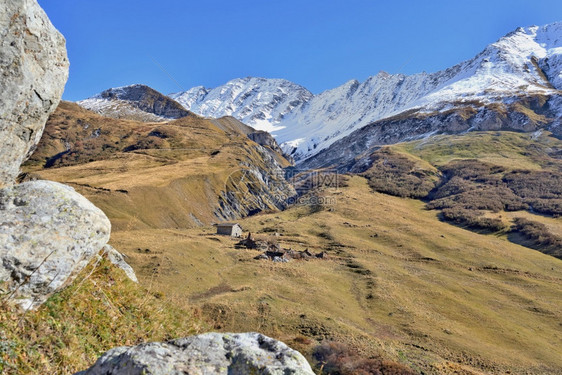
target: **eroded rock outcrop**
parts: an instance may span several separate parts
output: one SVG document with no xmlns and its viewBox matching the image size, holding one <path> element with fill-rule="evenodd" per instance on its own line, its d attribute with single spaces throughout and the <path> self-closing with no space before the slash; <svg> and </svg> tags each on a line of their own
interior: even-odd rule
<svg viewBox="0 0 562 375">
<path fill-rule="evenodd" d="M 311 367 L 303 356 L 283 343 L 257 333 L 231 334 L 208 333 L 202 335 L 185 338 L 162 343 L 152 343 L 144 344 L 134 347 L 118 347 L 107 352 L 89 369 L 76 375 L 110 375 L 114 374 L 145 375 L 215 374 L 242 375 L 252 374 L 259 375 L 313 375 Z"/>
<path fill-rule="evenodd" d="M 122 270 L 131 281 L 138 283 L 138 280 L 136 274 L 133 269 L 125 260 L 125 256 L 109 245 L 105 245 L 102 252 L 102 256 L 104 256 L 114 265 Z"/>
<path fill-rule="evenodd" d="M 289 163 L 294 164 L 294 160 L 291 155 L 285 153 L 279 146 L 277 142 L 273 136 L 269 133 L 265 131 L 254 131 L 247 135 L 249 139 L 269 150 L 273 151 L 273 154 L 282 155 Z"/>
<path fill-rule="evenodd" d="M 234 220 L 268 210 L 280 210 L 285 209 L 297 194 L 294 188 L 285 178 L 285 172 L 265 147 L 257 145 L 253 146 L 254 158 L 240 162 L 240 169 L 234 172 L 227 178 L 224 190 L 219 193 L 219 206 L 215 211 L 215 216 L 220 220 Z"/>
<path fill-rule="evenodd" d="M 3 0 L 0 10 L 0 144 L 2 148 L 0 155 L 0 187 L 12 184 L 18 174 L 21 163 L 27 159 L 41 137 L 45 122 L 58 105 L 68 76 L 68 62 L 64 38 L 53 26 L 44 12 L 35 0 Z"/>
<path fill-rule="evenodd" d="M 2 293 L 24 309 L 34 308 L 44 302 L 51 294 L 71 280 L 106 244 L 110 235 L 111 225 L 104 213 L 72 188 L 55 182 L 45 181 L 33 181 L 0 190 L 0 276 Z"/>
</svg>

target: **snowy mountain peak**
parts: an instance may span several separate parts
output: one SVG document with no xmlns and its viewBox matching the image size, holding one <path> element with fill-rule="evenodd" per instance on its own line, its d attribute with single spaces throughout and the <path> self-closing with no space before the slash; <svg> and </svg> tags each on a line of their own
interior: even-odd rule
<svg viewBox="0 0 562 375">
<path fill-rule="evenodd" d="M 378 72 L 376 76 L 378 78 L 383 79 L 387 78 L 391 76 L 391 74 L 385 71 L 382 71 L 382 70 Z"/>
<path fill-rule="evenodd" d="M 249 125 L 259 130 L 274 131 L 281 128 L 280 124 L 286 115 L 308 101 L 313 95 L 303 87 L 284 79 L 270 79 L 254 77 L 248 77 L 231 80 L 222 86 L 211 89 L 197 87 L 184 92 L 169 95 L 187 109 L 197 114 L 207 117 L 213 117 L 232 116 Z"/>
<path fill-rule="evenodd" d="M 292 152 L 296 159 L 304 160 L 365 125 L 409 111 L 413 113 L 431 113 L 450 110 L 466 103 L 483 108 L 494 103 L 511 103 L 518 98 L 536 95 L 544 95 L 554 98 L 552 104 L 556 108 L 558 91 L 562 86 L 562 21 L 541 27 L 535 26 L 517 29 L 491 44 L 473 59 L 463 62 L 445 70 L 433 73 L 421 73 L 408 76 L 401 74 L 390 74 L 382 71 L 361 83 L 350 81 L 339 87 L 314 96 L 305 106 L 287 116 L 281 124 L 286 127 L 275 133 L 287 152 Z"/>
<path fill-rule="evenodd" d="M 471 127 L 477 128 L 482 120 L 497 126 L 510 126 L 506 119 L 515 102 L 524 101 L 518 110 L 524 111 L 513 120 L 520 129 L 533 128 L 524 122 L 559 123 L 562 116 L 562 53 L 562 21 L 548 25 L 518 28 L 484 48 L 477 56 L 447 69 L 433 73 L 421 73 L 412 75 L 392 74 L 382 71 L 362 82 L 351 80 L 338 87 L 314 95 L 305 88 L 287 80 L 252 77 L 234 79 L 221 86 L 210 89 L 200 86 L 170 96 L 186 109 L 202 116 L 216 118 L 230 115 L 257 129 L 272 132 L 284 150 L 302 162 L 363 127 L 396 117 L 432 116 L 462 109 L 465 123 L 467 116 L 471 118 Z M 439 122 L 425 123 L 421 121 L 413 132 L 402 131 L 401 136 L 392 136 L 376 142 L 400 141 L 415 136 L 422 136 L 419 129 L 427 129 L 426 135 L 438 132 Z M 112 90 L 110 95 L 132 99 L 130 92 L 138 92 L 138 85 Z M 465 129 L 464 125 L 447 129 Z M 489 114 L 492 107 L 497 116 Z"/>
<path fill-rule="evenodd" d="M 155 91 L 148 86 L 141 84 L 134 84 L 115 88 L 111 88 L 93 96 L 92 98 L 101 99 L 109 99 L 132 100 L 138 100 L 139 96 L 147 92 Z"/>
<path fill-rule="evenodd" d="M 190 113 L 180 104 L 146 85 L 138 84 L 108 89 L 90 98 L 78 102 L 78 104 L 85 108 L 109 117 L 130 119 L 148 122 L 158 122 L 188 116 Z"/>
</svg>

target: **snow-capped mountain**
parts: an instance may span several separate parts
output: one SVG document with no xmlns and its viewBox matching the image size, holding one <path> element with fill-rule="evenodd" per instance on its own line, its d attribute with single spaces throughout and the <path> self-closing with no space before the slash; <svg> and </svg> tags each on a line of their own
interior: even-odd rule
<svg viewBox="0 0 562 375">
<path fill-rule="evenodd" d="M 168 97 L 145 85 L 136 84 L 128 86 L 110 89 L 103 92 L 92 97 L 78 102 L 79 105 L 85 108 L 108 117 L 134 120 L 148 122 L 161 122 L 188 116 L 190 113 L 181 105 Z"/>
<path fill-rule="evenodd" d="M 193 88 L 187 91 L 169 95 L 190 111 L 202 116 L 216 118 L 226 116 L 232 116 L 258 130 L 262 130 L 271 132 L 280 129 L 279 125 L 286 115 L 294 111 L 304 103 L 311 99 L 313 95 L 305 88 L 289 81 L 282 79 L 270 79 L 249 77 L 230 81 L 224 85 L 213 89 L 207 89 L 201 86 Z"/>
<path fill-rule="evenodd" d="M 418 115 L 449 111 L 460 106 L 472 106 L 477 113 L 493 104 L 502 106 L 511 104 L 520 98 L 541 95 L 548 96 L 550 109 L 558 107 L 560 102 L 559 91 L 562 87 L 562 22 L 539 27 L 519 28 L 487 47 L 474 58 L 440 72 L 409 75 L 380 73 L 362 82 L 352 80 L 339 87 L 313 96 L 303 88 L 286 81 L 255 78 L 236 80 L 211 90 L 198 87 L 173 96 L 188 109 L 198 114 L 210 117 L 230 115 L 257 128 L 272 131 L 285 150 L 301 161 L 314 155 L 363 126 L 409 111 Z M 291 96 L 291 91 L 295 86 L 299 89 Z"/>
<path fill-rule="evenodd" d="M 562 21 L 541 27 L 535 26 L 517 29 L 487 47 L 475 57 L 445 70 L 433 73 L 422 73 L 411 75 L 380 73 L 362 82 L 352 80 L 339 87 L 314 95 L 303 87 L 283 79 L 247 78 L 234 80 L 213 89 L 198 87 L 170 96 L 186 109 L 198 115 L 215 118 L 231 116 L 257 129 L 271 132 L 287 154 L 291 154 L 302 165 L 319 166 L 318 162 L 304 162 L 322 152 L 322 159 L 329 160 L 326 154 L 327 148 L 348 160 L 371 146 L 421 137 L 440 132 L 461 132 L 474 129 L 509 129 L 531 131 L 538 127 L 546 127 L 562 135 L 562 126 L 558 126 L 562 115 Z M 79 104 L 98 111 L 115 105 L 103 93 Z M 353 152 L 343 149 L 344 145 L 355 148 Z"/>
<path fill-rule="evenodd" d="M 478 112 L 492 104 L 510 104 L 522 97 L 545 95 L 552 99 L 552 104 L 558 101 L 562 82 L 562 22 L 541 27 L 520 28 L 492 44 L 474 58 L 448 69 L 431 74 L 423 73 L 409 76 L 380 73 L 362 83 L 352 81 L 340 87 L 317 95 L 299 110 L 286 117 L 282 124 L 286 127 L 277 133 L 277 140 L 287 148 L 293 148 L 296 157 L 302 160 L 313 155 L 365 125 L 408 111 L 428 114 L 446 111 L 469 104 Z"/>
</svg>

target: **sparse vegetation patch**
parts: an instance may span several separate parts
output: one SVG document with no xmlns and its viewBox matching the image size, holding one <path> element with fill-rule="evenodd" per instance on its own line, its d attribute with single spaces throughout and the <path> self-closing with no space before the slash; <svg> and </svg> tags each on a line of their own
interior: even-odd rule
<svg viewBox="0 0 562 375">
<path fill-rule="evenodd" d="M 386 360 L 379 356 L 368 358 L 363 357 L 347 345 L 342 343 L 334 342 L 325 342 L 315 348 L 313 356 L 316 361 L 316 366 L 321 374 L 332 375 L 416 375 L 416 372 L 401 364 L 390 360 Z"/>
<path fill-rule="evenodd" d="M 424 165 L 420 159 L 416 161 L 413 157 L 394 152 L 388 148 L 383 148 L 372 153 L 370 157 L 371 161 L 371 167 L 366 171 L 362 175 L 368 179 L 370 187 L 376 191 L 400 197 L 421 198 L 425 198 L 434 187 L 438 179 L 439 173 L 436 169 L 428 165 Z"/>
</svg>

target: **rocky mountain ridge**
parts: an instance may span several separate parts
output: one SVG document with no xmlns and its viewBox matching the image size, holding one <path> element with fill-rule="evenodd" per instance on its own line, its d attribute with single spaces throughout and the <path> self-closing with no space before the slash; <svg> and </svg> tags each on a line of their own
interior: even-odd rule
<svg viewBox="0 0 562 375">
<path fill-rule="evenodd" d="M 283 121 L 286 116 L 313 98 L 313 94 L 303 87 L 284 79 L 269 79 L 253 77 L 246 78 L 234 79 L 223 85 L 213 89 L 208 89 L 201 86 L 170 95 L 175 100 L 191 111 L 202 116 L 215 118 L 226 116 L 232 116 L 256 129 L 271 132 L 284 128 Z"/>
<path fill-rule="evenodd" d="M 558 133 L 562 109 L 562 99 L 560 92 L 562 81 L 562 23 L 519 28 L 491 44 L 475 57 L 439 72 L 408 75 L 381 72 L 363 82 L 352 80 L 339 87 L 314 95 L 303 87 L 284 80 L 257 78 L 236 79 L 214 89 L 199 87 L 170 95 L 188 110 L 207 117 L 232 116 L 258 129 L 271 132 L 287 154 L 292 154 L 299 164 L 363 127 L 399 116 L 416 120 L 446 116 L 452 112 L 474 111 L 470 124 L 457 127 L 435 127 L 436 121 L 425 123 L 423 133 L 414 129 L 392 136 L 393 142 L 417 138 L 440 132 L 456 132 L 476 129 L 504 127 L 511 129 L 525 129 L 527 122 L 537 122 L 536 116 L 543 116 L 539 125 Z M 511 126 L 512 119 L 496 120 L 515 105 L 520 107 L 517 124 Z M 538 109 L 525 104 L 532 100 L 542 101 Z M 373 143 L 386 143 L 381 138 Z"/>
<path fill-rule="evenodd" d="M 286 208 L 288 198 L 296 194 L 293 188 L 284 178 L 283 168 L 290 165 L 269 133 L 256 131 L 232 117 L 209 120 L 194 115 L 162 123 L 149 123 L 104 117 L 70 102 L 63 101 L 47 123 L 44 136 L 25 167 L 26 171 L 44 178 L 70 184 L 105 211 L 119 210 L 120 214 L 113 224 L 116 229 L 139 227 L 169 228 L 198 226 L 225 220 L 235 220 L 256 212 Z M 152 204 L 163 208 L 142 210 L 148 196 Z"/>
<path fill-rule="evenodd" d="M 188 111 L 175 101 L 151 88 L 145 85 L 136 84 L 134 85 L 109 89 L 102 92 L 91 98 L 78 102 L 83 107 L 105 116 L 120 119 L 128 119 L 146 122 L 162 122 L 189 116 L 190 112 Z"/>
</svg>

